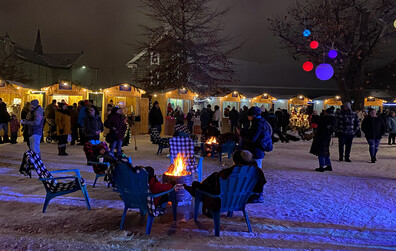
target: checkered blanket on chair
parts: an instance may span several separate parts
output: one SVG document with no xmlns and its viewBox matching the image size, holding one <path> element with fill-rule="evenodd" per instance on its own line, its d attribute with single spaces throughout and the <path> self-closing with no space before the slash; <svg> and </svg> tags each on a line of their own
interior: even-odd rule
<svg viewBox="0 0 396 251">
<path fill-rule="evenodd" d="M 150 128 L 150 140 L 153 144 L 157 144 L 162 147 L 169 147 L 169 138 L 162 138 L 161 139 L 160 134 L 157 128 Z"/>
<path fill-rule="evenodd" d="M 170 148 L 170 153 L 174 160 L 176 158 L 178 153 L 179 153 L 183 154 L 186 159 L 187 157 L 187 171 L 193 173 L 197 171 L 197 167 L 196 162 L 194 156 L 194 142 L 190 138 L 182 137 L 175 136 L 169 140 Z"/>
<path fill-rule="evenodd" d="M 31 170 L 35 170 L 40 178 L 53 178 L 52 174 L 47 170 L 40 157 L 32 151 L 28 149 L 24 154 L 22 162 L 20 168 L 19 172 L 31 178 Z M 42 181 L 46 189 L 53 193 L 70 190 L 71 190 L 81 186 L 76 178 L 75 180 L 66 183 L 62 182 L 58 182 L 55 180 L 50 180 Z M 80 181 L 82 185 L 86 182 L 81 177 Z"/>
</svg>

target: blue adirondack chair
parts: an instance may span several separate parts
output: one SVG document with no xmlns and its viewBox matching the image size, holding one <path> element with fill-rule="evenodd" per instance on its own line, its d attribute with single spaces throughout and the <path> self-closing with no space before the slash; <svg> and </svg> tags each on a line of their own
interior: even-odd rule
<svg viewBox="0 0 396 251">
<path fill-rule="evenodd" d="M 219 153 L 219 158 L 221 163 L 222 161 L 222 153 L 228 153 L 228 159 L 230 159 L 235 149 L 236 143 L 235 141 L 231 140 L 228 141 L 221 145 L 221 149 Z"/>
<path fill-rule="evenodd" d="M 129 208 L 133 209 L 134 208 L 139 209 L 141 214 L 144 215 L 148 212 L 148 216 L 146 228 L 146 235 L 150 234 L 152 225 L 153 224 L 154 216 L 149 212 L 148 201 L 148 197 L 155 198 L 159 197 L 166 194 L 169 194 L 169 198 L 172 203 L 172 209 L 173 213 L 174 221 L 176 221 L 177 213 L 177 203 L 176 199 L 175 186 L 171 190 L 160 193 L 155 194 L 149 193 L 148 180 L 148 175 L 146 171 L 142 170 L 138 173 L 133 172 L 129 167 L 124 164 L 119 164 L 114 168 L 113 177 L 115 183 L 118 191 L 121 197 L 124 202 L 124 211 L 122 217 L 120 228 L 122 230 L 126 214 L 126 213 Z"/>
<path fill-rule="evenodd" d="M 30 150 L 26 151 L 26 156 L 28 157 L 27 162 L 31 162 L 29 164 L 33 166 L 36 171 L 46 190 L 46 196 L 42 212 L 45 213 L 47 207 L 51 199 L 55 198 L 55 197 L 75 192 L 76 191 L 81 190 L 85 199 L 88 210 L 91 209 L 89 201 L 88 191 L 87 193 L 86 185 L 82 183 L 83 181 L 80 174 L 79 169 L 66 169 L 49 172 L 44 165 L 39 156 Z M 65 173 L 67 172 L 74 172 L 76 175 L 69 176 L 53 177 L 52 174 L 59 173 Z M 68 179 L 73 181 L 67 183 L 59 182 L 57 180 L 66 180 Z"/>
<path fill-rule="evenodd" d="M 236 166 L 228 179 L 224 180 L 220 178 L 220 195 L 214 195 L 198 189 L 195 190 L 195 201 L 194 220 L 197 221 L 199 205 L 202 201 L 202 196 L 205 195 L 214 198 L 220 198 L 221 202 L 221 206 L 219 211 L 210 211 L 213 217 L 214 222 L 215 236 L 219 236 L 220 232 L 220 212 L 227 212 L 228 217 L 232 216 L 233 211 L 242 211 L 244 215 L 249 232 L 251 232 L 251 228 L 248 216 L 245 207 L 259 176 L 259 171 L 254 166 Z"/>
</svg>

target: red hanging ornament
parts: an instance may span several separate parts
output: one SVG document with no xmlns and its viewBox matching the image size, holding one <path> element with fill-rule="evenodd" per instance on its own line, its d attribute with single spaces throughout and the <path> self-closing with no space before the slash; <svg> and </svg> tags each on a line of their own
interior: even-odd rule
<svg viewBox="0 0 396 251">
<path fill-rule="evenodd" d="M 303 68 L 305 72 L 306 71 L 308 72 L 312 70 L 313 68 L 313 63 L 309 61 L 307 61 L 303 64 Z"/>
<path fill-rule="evenodd" d="M 317 41 L 313 41 L 310 43 L 310 47 L 313 49 L 319 48 L 318 47 L 319 45 Z"/>
</svg>

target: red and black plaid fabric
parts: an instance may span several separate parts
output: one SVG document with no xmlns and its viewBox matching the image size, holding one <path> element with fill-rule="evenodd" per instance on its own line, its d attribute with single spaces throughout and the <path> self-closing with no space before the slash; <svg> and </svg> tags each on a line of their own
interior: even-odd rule
<svg viewBox="0 0 396 251">
<path fill-rule="evenodd" d="M 169 140 L 170 148 L 170 154 L 173 158 L 174 159 L 176 158 L 178 153 L 179 153 L 183 154 L 186 159 L 187 157 L 187 171 L 193 173 L 197 171 L 197 167 L 194 156 L 194 142 L 189 138 L 175 136 L 177 137 L 174 137 Z"/>
</svg>

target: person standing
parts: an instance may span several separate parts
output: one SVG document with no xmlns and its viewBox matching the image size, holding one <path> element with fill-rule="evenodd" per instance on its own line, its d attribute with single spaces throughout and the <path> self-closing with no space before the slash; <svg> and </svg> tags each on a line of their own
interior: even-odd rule
<svg viewBox="0 0 396 251">
<path fill-rule="evenodd" d="M 10 120 L 10 116 L 8 112 L 7 113 L 7 108 L 6 104 L 2 101 L 2 98 L 0 98 L 0 133 L 2 129 L 3 131 L 3 141 L 0 135 L 0 144 L 7 143 L 9 142 L 8 133 L 8 123 Z"/>
<path fill-rule="evenodd" d="M 360 130 L 359 121 L 356 113 L 351 110 L 351 103 L 347 102 L 341 106 L 341 110 L 336 114 L 337 122 L 337 128 L 336 132 L 338 137 L 339 143 L 339 162 L 344 160 L 347 162 L 351 162 L 350 158 L 350 154 L 352 145 L 352 142 L 356 132 Z M 344 146 L 345 148 L 345 154 L 344 151 Z"/>
<path fill-rule="evenodd" d="M 231 132 L 233 133 L 235 132 L 238 125 L 238 120 L 239 116 L 238 112 L 235 108 L 235 106 L 233 106 L 231 112 L 230 110 L 229 116 L 231 127 Z"/>
<path fill-rule="evenodd" d="M 55 131 L 55 113 L 56 113 L 58 108 L 56 104 L 57 101 L 54 99 L 53 99 L 51 104 L 47 105 L 45 109 L 45 117 L 47 121 L 52 127 Z"/>
<path fill-rule="evenodd" d="M 58 155 L 63 156 L 67 156 L 66 150 L 66 146 L 68 142 L 68 135 L 71 134 L 71 121 L 69 112 L 66 103 L 58 103 L 58 107 L 59 107 L 56 113 L 55 114 L 55 122 L 57 126 L 58 146 Z"/>
<path fill-rule="evenodd" d="M 217 105 L 216 104 L 214 108 L 215 110 L 213 114 L 212 121 L 213 126 L 215 126 L 218 131 L 221 132 L 221 113 L 219 109 L 221 108 Z"/>
<path fill-rule="evenodd" d="M 103 132 L 103 128 L 104 130 L 103 124 L 96 107 L 92 105 L 86 109 L 87 115 L 85 116 L 84 123 L 84 138 L 86 141 L 95 140 L 99 140 L 100 137 L 100 133 Z"/>
<path fill-rule="evenodd" d="M 337 121 L 334 114 L 334 109 L 330 108 L 325 110 L 324 116 L 320 117 L 318 124 L 317 131 L 314 138 L 311 146 L 310 153 L 318 156 L 319 164 L 319 168 L 316 168 L 315 171 L 323 172 L 324 171 L 332 171 L 332 167 L 330 159 L 330 154 L 329 147 L 331 139 L 331 136 L 336 129 Z"/>
<path fill-rule="evenodd" d="M 84 145 L 86 141 L 85 137 L 83 136 L 85 135 L 83 131 L 84 129 L 84 124 L 85 118 L 87 113 L 86 108 L 84 101 L 82 101 L 82 100 L 78 102 L 78 117 L 77 122 L 79 129 L 79 135 L 80 141 L 78 145 Z"/>
<path fill-rule="evenodd" d="M 261 111 L 259 107 L 253 106 L 248 110 L 247 114 L 248 118 L 252 123 L 249 129 L 245 129 L 241 131 L 237 129 L 238 134 L 240 134 L 242 143 L 241 145 L 243 150 L 248 150 L 253 154 L 253 158 L 256 162 L 258 167 L 262 169 L 262 161 L 265 155 L 264 151 L 272 151 L 272 142 L 271 137 L 272 133 L 272 129 L 269 123 L 265 119 L 261 117 Z"/>
<path fill-rule="evenodd" d="M 125 118 L 122 113 L 122 109 L 118 107 L 113 107 L 113 108 L 107 119 L 104 124 L 104 126 L 110 129 L 109 133 L 106 137 L 110 144 L 110 153 L 113 154 L 115 149 L 117 150 L 117 156 L 121 156 L 122 149 L 122 145 L 125 134 L 127 127 L 126 123 L 125 122 Z"/>
<path fill-rule="evenodd" d="M 71 140 L 70 145 L 75 145 L 75 142 L 78 138 L 78 125 L 77 121 L 78 117 L 78 111 L 77 104 L 73 102 L 73 106 L 70 106 L 68 107 L 70 116 L 71 130 Z"/>
<path fill-rule="evenodd" d="M 30 102 L 26 102 L 21 112 L 21 119 L 24 120 L 25 120 L 30 111 Z M 27 142 L 27 146 L 30 148 L 29 138 L 28 133 L 28 127 L 27 125 L 23 125 L 22 127 L 23 135 L 24 142 Z"/>
<path fill-rule="evenodd" d="M 40 144 L 41 138 L 43 133 L 44 117 L 44 112 L 37 99 L 35 99 L 30 102 L 30 113 L 27 115 L 26 120 L 22 120 L 22 124 L 26 125 L 28 126 L 29 146 L 32 151 L 41 157 Z"/>
<path fill-rule="evenodd" d="M 210 113 L 209 113 L 207 108 L 204 108 L 201 113 L 200 116 L 201 127 L 202 135 L 206 135 L 208 130 L 209 124 L 210 126 L 211 120 Z"/>
<path fill-rule="evenodd" d="M 155 101 L 149 113 L 149 122 L 152 128 L 157 128 L 158 132 L 161 133 L 161 129 L 163 122 L 163 116 L 161 111 L 159 105 L 158 101 Z"/>
<path fill-rule="evenodd" d="M 370 108 L 369 111 L 369 115 L 365 118 L 364 119 L 362 123 L 362 130 L 364 133 L 367 141 L 369 145 L 369 150 L 371 159 L 368 163 L 375 163 L 376 159 L 376 155 L 378 151 L 379 144 L 382 137 L 385 133 L 386 131 L 386 127 L 384 122 L 382 118 L 378 117 L 375 110 Z"/>
<path fill-rule="evenodd" d="M 19 120 L 15 114 L 12 114 L 11 117 L 10 123 L 11 139 L 10 143 L 12 144 L 16 144 L 17 143 L 18 133 L 20 126 Z"/>
<path fill-rule="evenodd" d="M 192 107 L 188 113 L 187 114 L 187 118 L 186 116 L 187 122 L 187 126 L 191 134 L 193 133 L 194 120 L 193 122 L 193 120 L 195 112 Z"/>
<path fill-rule="evenodd" d="M 396 144 L 395 140 L 396 136 L 396 120 L 395 113 L 393 110 L 391 113 L 390 111 L 390 115 L 387 119 L 388 126 L 389 130 L 388 145 L 395 144 Z"/>
</svg>

